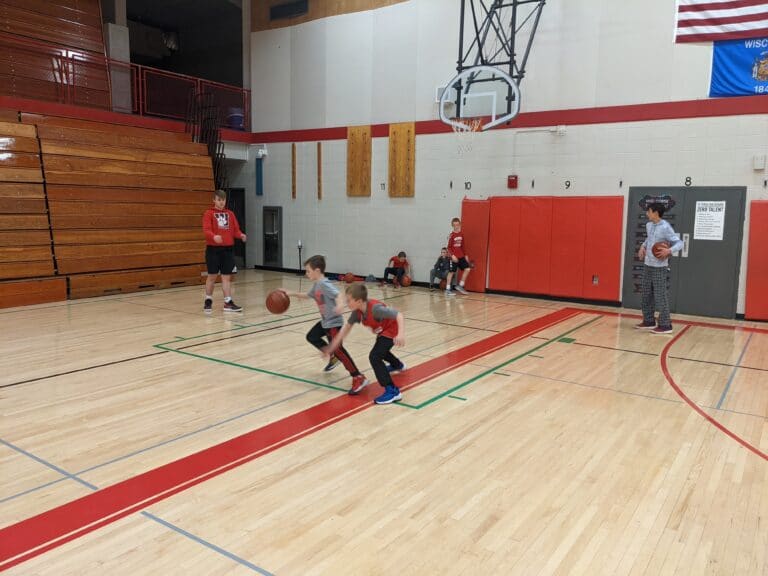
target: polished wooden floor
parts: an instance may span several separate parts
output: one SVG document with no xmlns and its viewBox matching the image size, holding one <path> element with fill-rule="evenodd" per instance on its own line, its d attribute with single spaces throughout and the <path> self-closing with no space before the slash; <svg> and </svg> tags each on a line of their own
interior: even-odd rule
<svg viewBox="0 0 768 576">
<path fill-rule="evenodd" d="M 492 574 L 505 575 L 768 575 L 768 327 L 743 323 L 708 324 L 703 319 L 678 320 L 673 338 L 634 331 L 636 319 L 616 309 L 581 307 L 482 355 L 466 352 L 527 325 L 536 326 L 568 304 L 479 294 L 451 299 L 419 288 L 371 290 L 406 314 L 407 343 L 400 353 L 412 373 L 464 357 L 455 369 L 439 370 L 405 391 L 402 405 L 373 406 L 366 402 L 321 426 L 302 425 L 319 407 L 345 401 L 349 378 L 341 368 L 324 374 L 322 360 L 303 338 L 318 316 L 313 302 L 295 300 L 285 316 L 271 316 L 262 305 L 267 292 L 273 288 L 307 289 L 306 278 L 250 270 L 238 277 L 235 300 L 246 309 L 242 315 L 223 315 L 218 287 L 214 314 L 202 315 L 202 289 L 195 287 L 0 310 L 0 534 L 0 549 L 12 546 L 26 524 L 45 523 L 58 507 L 117 485 L 204 450 L 226 452 L 220 445 L 287 419 L 302 435 L 200 482 L 38 551 L 18 563 L 2 558 L 8 574 L 151 575 L 181 574 L 370 575 Z M 346 344 L 361 368 L 372 378 L 367 356 L 373 336 L 357 327 Z"/>
</svg>

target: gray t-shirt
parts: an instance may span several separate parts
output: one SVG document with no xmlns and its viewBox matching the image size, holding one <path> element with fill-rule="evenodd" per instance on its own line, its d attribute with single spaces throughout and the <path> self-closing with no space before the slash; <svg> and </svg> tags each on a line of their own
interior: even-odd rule
<svg viewBox="0 0 768 576">
<path fill-rule="evenodd" d="M 321 316 L 321 324 L 324 329 L 343 327 L 343 317 L 335 312 L 336 304 L 336 299 L 339 293 L 338 289 L 325 277 L 313 284 L 313 285 L 306 294 L 317 303 Z"/>
</svg>

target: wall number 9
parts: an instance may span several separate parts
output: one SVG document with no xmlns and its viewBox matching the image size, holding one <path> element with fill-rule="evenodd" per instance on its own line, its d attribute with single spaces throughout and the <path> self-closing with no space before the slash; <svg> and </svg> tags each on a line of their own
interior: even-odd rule
<svg viewBox="0 0 768 576">
<path fill-rule="evenodd" d="M 569 189 L 571 186 L 571 182 L 570 180 L 566 180 L 565 183 L 565 189 Z"/>
</svg>

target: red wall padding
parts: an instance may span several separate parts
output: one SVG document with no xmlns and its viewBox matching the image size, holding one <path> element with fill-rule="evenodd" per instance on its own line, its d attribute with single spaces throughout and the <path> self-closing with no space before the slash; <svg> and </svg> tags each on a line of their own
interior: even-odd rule
<svg viewBox="0 0 768 576">
<path fill-rule="evenodd" d="M 588 198 L 582 197 L 553 198 L 552 209 L 552 215 L 550 271 L 550 294 L 556 296 L 582 298 L 583 289 L 585 238 L 585 215 Z"/>
<path fill-rule="evenodd" d="M 750 226 L 748 246 L 748 253 L 745 318 L 752 320 L 768 320 L 768 201 L 752 201 L 750 205 Z"/>
<path fill-rule="evenodd" d="M 550 261 L 552 233 L 552 197 L 520 197 L 521 205 L 519 232 L 518 292 L 546 295 L 550 293 Z"/>
<path fill-rule="evenodd" d="M 495 197 L 490 199 L 488 263 L 488 288 L 494 290 L 612 301 L 620 301 L 620 292 L 624 202 L 623 197 Z"/>
<path fill-rule="evenodd" d="M 620 292 L 624 210 L 624 197 L 610 196 L 607 197 L 588 197 L 586 213 L 585 257 L 583 283 L 583 298 L 598 300 L 621 301 Z M 592 279 L 597 276 L 597 285 Z"/>
<path fill-rule="evenodd" d="M 490 200 L 476 200 L 464 199 L 462 203 L 462 229 L 464 233 L 464 239 L 466 246 L 465 251 L 471 261 L 475 262 L 475 267 L 471 272 L 465 287 L 468 291 L 485 292 L 488 254 L 488 242 L 490 206 Z"/>
<path fill-rule="evenodd" d="M 519 197 L 491 197 L 490 204 L 489 256 L 488 261 L 489 272 L 488 287 L 493 290 L 518 292 L 518 267 L 520 211 L 521 202 Z"/>
</svg>

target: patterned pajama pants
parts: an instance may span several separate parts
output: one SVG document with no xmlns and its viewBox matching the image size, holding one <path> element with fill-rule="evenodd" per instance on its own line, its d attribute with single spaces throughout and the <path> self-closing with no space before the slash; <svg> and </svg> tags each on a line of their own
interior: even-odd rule
<svg viewBox="0 0 768 576">
<path fill-rule="evenodd" d="M 666 266 L 662 267 L 655 267 L 644 265 L 642 284 L 642 310 L 644 323 L 650 324 L 655 322 L 654 312 L 658 312 L 658 326 L 664 328 L 671 327 L 671 323 L 667 288 L 668 274 L 668 269 Z"/>
</svg>

